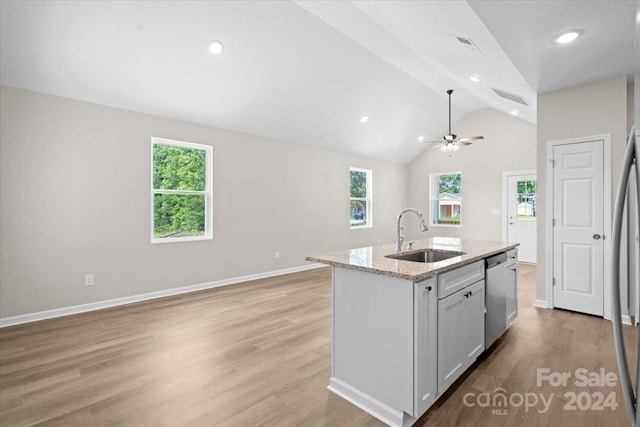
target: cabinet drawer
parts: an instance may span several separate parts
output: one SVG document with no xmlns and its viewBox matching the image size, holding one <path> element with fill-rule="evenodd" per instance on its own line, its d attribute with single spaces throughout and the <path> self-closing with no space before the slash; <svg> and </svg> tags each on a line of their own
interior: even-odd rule
<svg viewBox="0 0 640 427">
<path fill-rule="evenodd" d="M 469 285 L 478 281 L 484 279 L 484 259 L 458 268 L 454 270 L 440 274 L 438 277 L 438 298 L 441 299 L 446 297 Z"/>
<path fill-rule="evenodd" d="M 519 249 L 515 248 L 508 251 L 507 252 L 507 260 L 506 265 L 511 265 L 518 262 L 518 250 Z"/>
</svg>

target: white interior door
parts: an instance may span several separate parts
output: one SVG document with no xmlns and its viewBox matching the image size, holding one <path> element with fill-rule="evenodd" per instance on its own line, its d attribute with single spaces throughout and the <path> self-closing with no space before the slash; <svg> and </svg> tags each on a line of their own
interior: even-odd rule
<svg viewBox="0 0 640 427">
<path fill-rule="evenodd" d="M 553 290 L 554 306 L 596 315 L 603 315 L 604 303 L 603 299 L 604 287 L 604 140 L 558 145 L 553 147 L 553 275 L 554 285 Z"/>
<path fill-rule="evenodd" d="M 537 242 L 536 229 L 537 224 L 536 219 L 537 208 L 536 197 L 536 174 L 527 174 L 525 175 L 507 175 L 507 240 L 510 242 L 519 242 L 519 261 L 530 263 L 536 263 Z"/>
</svg>

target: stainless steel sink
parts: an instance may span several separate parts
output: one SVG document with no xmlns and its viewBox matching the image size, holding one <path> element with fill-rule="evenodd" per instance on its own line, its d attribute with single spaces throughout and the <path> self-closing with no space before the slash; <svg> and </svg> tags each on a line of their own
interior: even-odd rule
<svg viewBox="0 0 640 427">
<path fill-rule="evenodd" d="M 387 255 L 385 256 L 389 258 L 407 261 L 427 263 L 434 263 L 465 254 L 465 252 L 437 250 L 428 249 L 417 252 L 402 253 Z"/>
</svg>

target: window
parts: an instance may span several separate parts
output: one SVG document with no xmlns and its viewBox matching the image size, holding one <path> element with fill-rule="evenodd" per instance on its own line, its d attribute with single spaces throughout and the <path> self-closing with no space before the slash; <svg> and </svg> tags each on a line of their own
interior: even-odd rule
<svg viewBox="0 0 640 427">
<path fill-rule="evenodd" d="M 371 206 L 372 190 L 372 170 L 353 168 L 350 168 L 350 224 L 351 228 L 363 228 L 372 226 Z"/>
<path fill-rule="evenodd" d="M 449 173 L 430 174 L 430 191 L 431 213 L 431 224 L 436 225 L 461 226 L 461 207 L 462 203 L 461 172 L 447 172 Z"/>
<path fill-rule="evenodd" d="M 528 180 L 526 181 L 517 181 L 517 221 L 535 221 L 537 208 L 536 203 L 536 180 Z"/>
<path fill-rule="evenodd" d="M 211 192 L 212 148 L 209 146 L 156 138 L 152 138 L 152 198 L 151 202 L 152 218 L 151 243 L 212 239 L 212 196 Z"/>
</svg>

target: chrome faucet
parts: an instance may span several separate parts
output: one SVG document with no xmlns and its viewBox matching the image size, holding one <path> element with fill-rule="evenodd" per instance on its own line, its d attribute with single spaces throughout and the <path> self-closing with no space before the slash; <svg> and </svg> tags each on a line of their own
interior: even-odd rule
<svg viewBox="0 0 640 427">
<path fill-rule="evenodd" d="M 403 227 L 401 227 L 401 219 L 403 214 L 407 212 L 413 212 L 419 217 L 420 221 L 420 228 L 422 232 L 428 231 L 427 225 L 423 215 L 420 211 L 414 208 L 405 208 L 398 214 L 397 219 L 397 237 L 396 252 L 401 252 L 402 246 L 404 240 L 403 231 Z"/>
</svg>

